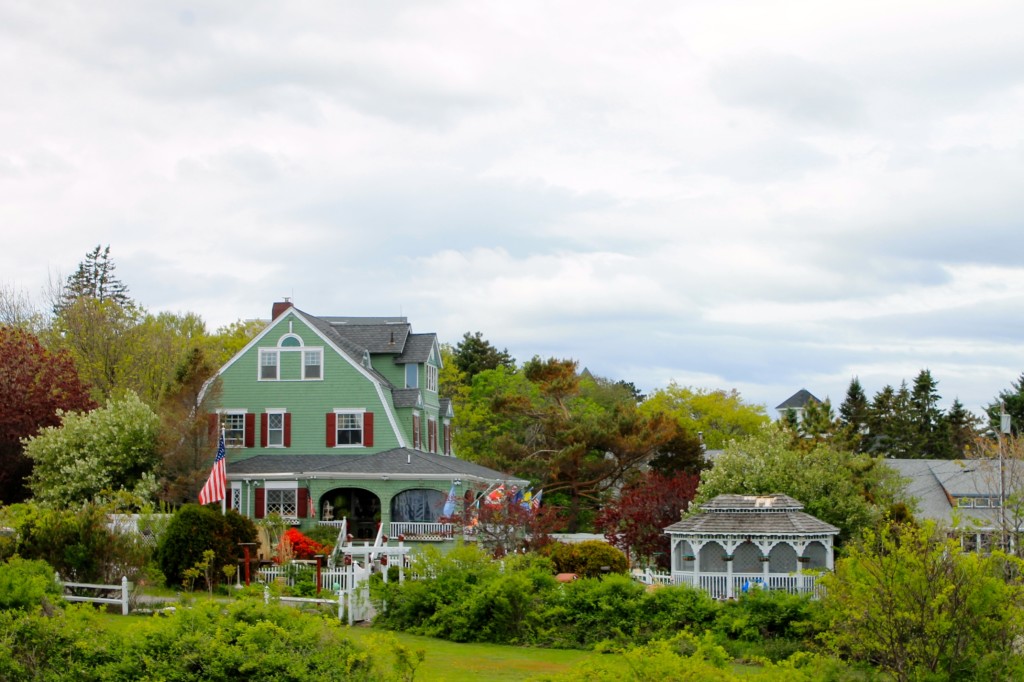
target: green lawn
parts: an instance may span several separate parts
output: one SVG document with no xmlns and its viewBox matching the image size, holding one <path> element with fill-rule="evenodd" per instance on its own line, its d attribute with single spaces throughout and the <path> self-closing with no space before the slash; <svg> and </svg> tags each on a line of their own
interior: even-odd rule
<svg viewBox="0 0 1024 682">
<path fill-rule="evenodd" d="M 393 636 L 401 643 L 412 648 L 425 650 L 427 657 L 417 672 L 416 679 L 434 682 L 460 682 L 468 680 L 512 680 L 522 682 L 538 675 L 553 674 L 567 672 L 578 663 L 593 657 L 603 655 L 588 651 L 547 649 L 472 643 L 456 643 L 443 640 L 403 633 L 389 632 L 367 627 L 353 627 L 348 629 L 354 640 L 365 644 L 371 636 L 385 634 Z"/>
</svg>

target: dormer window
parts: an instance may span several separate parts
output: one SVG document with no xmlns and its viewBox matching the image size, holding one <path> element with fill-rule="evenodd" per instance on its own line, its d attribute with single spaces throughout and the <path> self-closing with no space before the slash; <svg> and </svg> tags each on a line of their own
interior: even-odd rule
<svg viewBox="0 0 1024 682">
<path fill-rule="evenodd" d="M 436 393 L 438 392 L 438 368 L 431 364 L 426 364 L 426 390 Z"/>
<path fill-rule="evenodd" d="M 418 388 L 418 364 L 405 364 L 406 384 L 406 388 Z"/>
</svg>

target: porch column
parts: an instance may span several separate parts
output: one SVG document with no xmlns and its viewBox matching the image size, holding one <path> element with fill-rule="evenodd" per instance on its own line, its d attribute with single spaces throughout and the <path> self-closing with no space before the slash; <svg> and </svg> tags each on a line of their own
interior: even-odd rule
<svg viewBox="0 0 1024 682">
<path fill-rule="evenodd" d="M 693 540 L 689 540 L 690 545 L 693 552 L 694 559 L 693 564 L 693 582 L 692 586 L 697 589 L 701 589 L 700 578 L 700 557 L 702 549 L 705 543 L 703 542 L 698 543 Z"/>
<path fill-rule="evenodd" d="M 826 566 L 827 570 L 832 571 L 834 570 L 834 554 L 833 537 L 828 535 L 825 542 L 827 552 L 826 553 Z"/>
<path fill-rule="evenodd" d="M 735 591 L 733 575 L 734 552 L 740 541 L 735 540 L 722 540 L 721 544 L 729 559 L 725 560 L 726 566 L 726 574 L 727 582 L 726 597 L 730 599 L 735 598 Z"/>
</svg>

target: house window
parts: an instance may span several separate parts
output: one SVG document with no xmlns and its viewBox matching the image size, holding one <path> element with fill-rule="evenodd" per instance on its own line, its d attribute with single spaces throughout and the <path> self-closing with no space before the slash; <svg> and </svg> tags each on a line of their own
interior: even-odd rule
<svg viewBox="0 0 1024 682">
<path fill-rule="evenodd" d="M 261 366 L 260 373 L 260 379 L 265 380 L 278 380 L 278 352 L 274 351 L 260 350 L 260 362 Z"/>
<path fill-rule="evenodd" d="M 284 443 L 285 417 L 283 412 L 276 413 L 268 413 L 267 418 L 267 446 L 276 447 L 282 447 Z"/>
<path fill-rule="evenodd" d="M 337 413 L 337 432 L 336 443 L 339 446 L 352 445 L 361 445 L 363 441 L 363 415 L 360 413 Z"/>
<path fill-rule="evenodd" d="M 321 372 L 322 350 L 308 350 L 303 353 L 304 360 L 303 379 L 318 379 L 322 376 Z"/>
<path fill-rule="evenodd" d="M 241 483 L 232 483 L 231 486 L 230 499 L 230 503 L 229 507 L 234 510 L 241 512 Z"/>
<path fill-rule="evenodd" d="M 245 447 L 245 413 L 225 413 L 222 418 L 222 427 L 224 431 L 225 445 L 229 447 Z"/>
<path fill-rule="evenodd" d="M 405 366 L 406 380 L 406 388 L 418 388 L 418 364 L 408 364 Z"/>
<path fill-rule="evenodd" d="M 438 367 L 428 364 L 426 367 L 426 390 L 436 393 L 438 390 Z"/>
<path fill-rule="evenodd" d="M 297 491 L 294 489 L 266 489 L 266 515 L 277 514 L 283 517 L 297 517 Z"/>
<path fill-rule="evenodd" d="M 979 497 L 974 500 L 974 506 L 977 508 L 989 508 L 989 498 L 985 497 Z"/>
</svg>

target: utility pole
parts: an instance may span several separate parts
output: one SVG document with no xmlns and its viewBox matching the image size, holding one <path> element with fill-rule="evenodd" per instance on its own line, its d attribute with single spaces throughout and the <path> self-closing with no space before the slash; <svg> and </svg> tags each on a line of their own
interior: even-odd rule
<svg viewBox="0 0 1024 682">
<path fill-rule="evenodd" d="M 1005 403 L 1001 402 L 1000 425 L 999 432 L 997 433 L 999 457 L 999 504 L 1001 544 L 1001 548 L 1005 551 L 1011 551 L 1007 545 L 1006 530 L 1005 499 L 1005 495 L 1003 441 L 1004 434 L 1009 435 L 1011 430 L 1011 419 L 1005 408 Z"/>
</svg>

